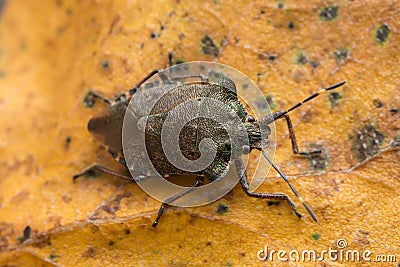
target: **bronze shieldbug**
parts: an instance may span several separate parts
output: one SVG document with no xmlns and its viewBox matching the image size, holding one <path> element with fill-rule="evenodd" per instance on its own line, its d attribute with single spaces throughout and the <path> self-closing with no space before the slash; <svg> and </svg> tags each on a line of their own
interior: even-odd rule
<svg viewBox="0 0 400 267">
<path fill-rule="evenodd" d="M 142 181 L 147 181 L 157 173 L 161 177 L 181 175 L 196 176 L 196 180 L 192 186 L 176 191 L 167 197 L 155 197 L 163 202 L 152 226 L 156 226 L 166 206 L 186 197 L 202 187 L 204 177 L 218 189 L 218 182 L 224 180 L 230 165 L 235 164 L 238 179 L 247 195 L 257 198 L 286 200 L 297 216 L 301 217 L 293 201 L 286 194 L 258 193 L 253 191 L 249 184 L 242 156 L 248 154 L 254 149 L 261 151 L 262 155 L 287 183 L 316 222 L 317 218 L 285 176 L 273 162 L 268 154 L 270 127 L 276 119 L 285 118 L 287 123 L 294 153 L 305 156 L 322 151 L 300 152 L 298 148 L 292 125 L 288 113 L 324 92 L 341 86 L 346 82 L 342 82 L 318 91 L 287 110 L 270 113 L 256 119 L 239 100 L 237 89 L 237 79 L 232 79 L 232 73 L 217 70 L 231 68 L 223 64 L 199 62 L 191 62 L 166 69 L 153 71 L 137 85 L 112 101 L 93 93 L 88 96 L 101 99 L 109 106 L 88 122 L 89 132 L 104 145 L 116 160 L 128 168 L 132 177 L 118 173 L 99 165 L 93 165 L 80 174 L 75 175 L 74 179 L 93 171 L 100 171 L 135 181 L 148 193 L 149 188 L 143 187 Z M 212 157 L 204 161 L 198 161 L 208 152 Z M 215 76 L 211 82 L 210 76 Z M 159 79 L 153 80 L 156 75 Z M 182 157 L 176 162 L 178 156 Z"/>
</svg>

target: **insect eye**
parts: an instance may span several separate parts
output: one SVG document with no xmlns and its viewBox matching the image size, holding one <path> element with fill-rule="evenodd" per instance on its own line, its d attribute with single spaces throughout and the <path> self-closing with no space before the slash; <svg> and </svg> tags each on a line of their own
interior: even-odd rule
<svg viewBox="0 0 400 267">
<path fill-rule="evenodd" d="M 248 154 L 250 153 L 250 146 L 246 145 L 243 145 L 242 150 L 243 154 L 247 155 Z"/>
<path fill-rule="evenodd" d="M 255 118 L 253 116 L 249 115 L 247 118 L 247 121 L 250 122 L 255 122 Z"/>
</svg>

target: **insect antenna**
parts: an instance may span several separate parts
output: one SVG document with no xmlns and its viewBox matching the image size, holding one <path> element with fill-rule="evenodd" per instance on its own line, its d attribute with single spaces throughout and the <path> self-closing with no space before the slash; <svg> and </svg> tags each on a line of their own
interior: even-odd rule
<svg viewBox="0 0 400 267">
<path fill-rule="evenodd" d="M 279 115 L 278 117 L 274 118 L 274 120 L 277 120 L 279 118 L 280 118 L 288 113 L 293 110 L 299 107 L 303 104 L 313 99 L 322 93 L 326 92 L 327 91 L 332 90 L 344 85 L 347 82 L 343 81 L 341 82 L 336 84 L 320 90 L 317 92 L 311 95 L 302 101 L 298 102 L 297 104 L 290 108 L 285 111 L 282 111 Z"/>
<path fill-rule="evenodd" d="M 261 151 L 263 155 L 271 165 L 279 174 L 286 183 L 287 181 L 287 183 L 293 192 L 303 205 L 315 222 L 319 222 L 318 221 L 315 214 L 314 213 L 308 206 L 303 199 L 299 194 L 292 184 L 290 183 L 288 179 L 278 168 L 268 156 L 266 152 L 263 150 L 261 150 Z"/>
</svg>

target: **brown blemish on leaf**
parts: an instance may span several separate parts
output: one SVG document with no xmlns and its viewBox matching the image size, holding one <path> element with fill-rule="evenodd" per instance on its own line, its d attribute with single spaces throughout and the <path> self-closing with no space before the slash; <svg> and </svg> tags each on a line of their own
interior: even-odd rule
<svg viewBox="0 0 400 267">
<path fill-rule="evenodd" d="M 70 144 L 72 140 L 73 139 L 69 136 L 68 135 L 65 139 L 64 147 L 66 151 L 67 150 L 68 150 L 70 146 Z"/>
<path fill-rule="evenodd" d="M 42 233 L 44 234 L 40 234 L 34 237 L 34 239 L 32 243 L 33 246 L 38 248 L 41 249 L 46 247 L 51 246 L 51 241 L 50 236 L 46 233 Z"/>
<path fill-rule="evenodd" d="M 93 233 L 93 234 L 97 232 L 99 229 L 100 228 L 96 225 L 91 225 L 90 228 L 91 233 Z"/>
<path fill-rule="evenodd" d="M 91 219 L 99 218 L 98 217 L 102 215 L 98 212 L 103 211 L 104 211 L 110 214 L 115 215 L 115 214 L 120 208 L 120 201 L 124 198 L 129 198 L 131 195 L 131 193 L 127 191 L 126 191 L 121 194 L 117 194 L 114 199 L 109 202 L 102 205 L 100 207 L 91 217 Z"/>
<path fill-rule="evenodd" d="M 29 192 L 29 191 L 24 190 L 22 191 L 21 191 L 17 194 L 11 199 L 11 202 L 16 203 L 20 203 L 28 199 L 30 193 Z"/>
<path fill-rule="evenodd" d="M 34 156 L 29 154 L 23 159 L 22 160 L 18 158 L 10 162 L 12 163 L 5 164 L 5 169 L 1 168 L 3 169 L 0 171 L 4 171 L 7 169 L 10 171 L 17 171 L 23 168 L 25 169 L 24 173 L 28 176 L 30 175 L 37 174 L 38 172 L 38 168 L 36 160 Z"/>
<path fill-rule="evenodd" d="M 63 195 L 62 200 L 64 201 L 62 202 L 69 203 L 70 203 L 72 199 L 73 198 L 67 195 Z"/>
<path fill-rule="evenodd" d="M 10 237 L 14 235 L 15 232 L 14 227 L 16 227 L 12 224 L 5 222 L 0 222 L 0 248 L 4 248 L 8 246 Z"/>
<path fill-rule="evenodd" d="M 359 245 L 364 248 L 364 247 L 370 243 L 370 241 L 368 239 L 369 233 L 370 232 L 359 229 L 358 228 L 355 238 L 354 243 L 358 244 Z"/>
<path fill-rule="evenodd" d="M 62 217 L 57 215 L 52 215 L 54 216 L 49 216 L 46 220 L 47 223 L 52 223 L 53 225 L 53 227 L 60 227 L 61 225 Z"/>
<path fill-rule="evenodd" d="M 96 254 L 95 249 L 96 248 L 90 247 L 82 253 L 81 257 L 84 258 L 94 258 L 95 254 Z"/>
<path fill-rule="evenodd" d="M 382 101 L 378 99 L 374 99 L 373 101 L 373 105 L 377 108 L 379 108 L 383 107 L 383 105 Z"/>
</svg>

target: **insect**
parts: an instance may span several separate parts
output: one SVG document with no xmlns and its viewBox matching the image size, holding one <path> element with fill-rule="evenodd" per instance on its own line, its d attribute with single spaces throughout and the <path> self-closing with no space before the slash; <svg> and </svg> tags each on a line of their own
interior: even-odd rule
<svg viewBox="0 0 400 267">
<path fill-rule="evenodd" d="M 103 100 L 108 106 L 88 122 L 88 131 L 105 146 L 114 159 L 129 169 L 134 177 L 122 174 L 97 164 L 91 166 L 82 172 L 74 176 L 74 180 L 83 175 L 95 172 L 102 172 L 130 180 L 134 180 L 136 175 L 145 177 L 146 173 L 136 172 L 127 164 L 127 157 L 140 155 L 141 151 L 129 151 L 129 155 L 123 148 L 123 127 L 125 115 L 127 110 L 132 113 L 135 118 L 134 125 L 146 138 L 145 146 L 149 157 L 153 166 L 163 177 L 187 175 L 195 176 L 196 180 L 191 186 L 163 201 L 156 219 L 151 226 L 156 227 L 165 209 L 170 204 L 195 190 L 203 184 L 205 177 L 211 183 L 223 178 L 230 165 L 234 164 L 243 190 L 248 196 L 257 198 L 282 200 L 286 201 L 298 218 L 302 216 L 291 199 L 287 195 L 279 193 L 260 193 L 251 191 L 246 173 L 245 165 L 241 159 L 241 155 L 250 153 L 253 149 L 259 150 L 272 167 L 279 173 L 308 212 L 313 220 L 317 222 L 316 216 L 282 172 L 278 168 L 265 151 L 268 146 L 268 136 L 271 131 L 269 125 L 278 119 L 285 118 L 294 154 L 305 156 L 322 152 L 318 151 L 304 152 L 299 150 L 291 121 L 288 113 L 316 97 L 323 92 L 335 89 L 345 84 L 344 81 L 320 90 L 288 109 L 271 113 L 257 119 L 253 117 L 239 100 L 235 82 L 227 76 L 222 76 L 215 82 L 210 82 L 207 77 L 201 74 L 194 74 L 189 77 L 198 80 L 188 82 L 179 80 L 186 77 L 163 78 L 163 83 L 154 87 L 155 90 L 169 88 L 152 108 L 150 112 L 145 114 L 141 111 L 147 108 L 149 98 L 154 91 L 141 92 L 137 91 L 155 74 L 164 75 L 162 70 L 154 70 L 134 87 L 112 101 L 95 93 L 90 93 L 87 97 Z M 234 123 L 225 119 L 229 131 L 236 133 L 234 144 L 225 129 L 222 129 L 220 124 L 214 121 L 203 117 L 195 118 L 186 123 L 179 133 L 179 147 L 184 157 L 192 161 L 198 159 L 202 154 L 199 148 L 199 141 L 207 138 L 213 140 L 210 149 L 215 149 L 215 157 L 204 169 L 193 171 L 179 168 L 171 162 L 164 152 L 162 144 L 162 130 L 169 116 L 176 121 L 183 119 L 191 110 L 173 113 L 172 110 L 183 103 L 194 101 L 196 106 L 208 105 L 204 99 L 211 99 L 229 106 L 232 112 L 238 117 L 239 123 Z M 130 102 L 135 104 L 130 111 Z"/>
</svg>

